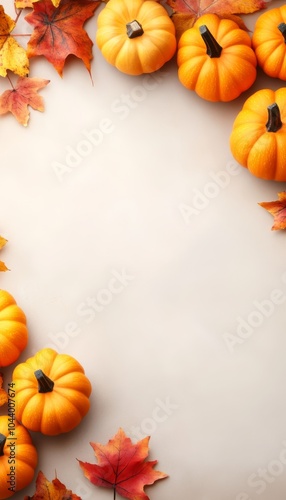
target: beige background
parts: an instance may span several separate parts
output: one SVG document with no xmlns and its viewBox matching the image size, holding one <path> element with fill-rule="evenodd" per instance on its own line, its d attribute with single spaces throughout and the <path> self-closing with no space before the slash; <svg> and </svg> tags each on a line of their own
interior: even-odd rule
<svg viewBox="0 0 286 500">
<path fill-rule="evenodd" d="M 226 104 L 205 102 L 184 88 L 178 81 L 175 59 L 153 76 L 129 77 L 108 65 L 94 45 L 93 86 L 82 62 L 72 59 L 67 63 L 62 80 L 46 60 L 37 59 L 31 63 L 31 76 L 51 79 L 51 83 L 41 91 L 46 107 L 45 113 L 32 112 L 28 128 L 21 127 L 11 115 L 0 118 L 1 158 L 0 233 L 10 241 L 0 255 L 12 271 L 1 275 L 1 287 L 12 293 L 27 315 L 30 335 L 29 345 L 21 357 L 21 362 L 47 344 L 74 356 L 82 363 L 93 386 L 90 411 L 80 427 L 68 435 L 52 438 L 34 435 L 39 451 L 39 467 L 50 480 L 55 475 L 84 500 L 113 498 L 111 491 L 94 488 L 83 476 L 76 460 L 94 461 L 90 441 L 107 442 L 121 426 L 135 441 L 150 434 L 150 457 L 158 460 L 158 468 L 169 474 L 169 478 L 145 490 L 152 500 L 284 500 L 286 485 L 285 319 L 286 281 L 285 233 L 271 231 L 273 219 L 257 202 L 274 200 L 286 185 L 260 180 L 252 176 L 232 159 L 228 144 L 232 124 L 246 97 L 254 91 L 265 87 L 278 88 L 284 84 L 259 74 L 254 87 L 234 102 Z M 17 500 L 35 492 L 33 485 L 13 497 Z M 96 27 L 94 18 L 85 25 L 93 39 Z M 254 26 L 256 14 L 244 17 L 250 29 Z M 5 371 L 6 382 L 11 377 L 11 368 Z M 10 1 L 6 0 L 7 11 L 12 13 Z M 281 6 L 283 2 L 273 2 L 269 6 Z"/>
</svg>

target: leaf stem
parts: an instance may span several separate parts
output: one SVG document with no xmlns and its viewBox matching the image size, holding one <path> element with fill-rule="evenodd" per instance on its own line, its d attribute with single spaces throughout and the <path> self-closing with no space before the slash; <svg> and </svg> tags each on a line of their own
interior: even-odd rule
<svg viewBox="0 0 286 500">
<path fill-rule="evenodd" d="M 16 17 L 14 21 L 16 25 L 16 23 L 17 23 L 21 15 L 22 11 L 22 9 L 18 9 L 20 10 L 16 11 Z"/>
<path fill-rule="evenodd" d="M 9 81 L 13 90 L 15 90 L 15 88 L 10 77 L 8 73 L 7 74 L 7 78 Z"/>
<path fill-rule="evenodd" d="M 28 34 L 24 34 L 18 33 L 20 34 L 14 33 L 13 32 L 13 37 L 19 36 L 17 37 L 24 36 L 29 36 L 29 37 L 32 35 L 30 34 L 26 33 Z"/>
</svg>

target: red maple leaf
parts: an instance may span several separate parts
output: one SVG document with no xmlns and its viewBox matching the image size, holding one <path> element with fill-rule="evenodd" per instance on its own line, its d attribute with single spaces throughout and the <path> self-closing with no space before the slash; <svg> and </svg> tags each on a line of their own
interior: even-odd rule
<svg viewBox="0 0 286 500">
<path fill-rule="evenodd" d="M 61 77 L 66 60 L 69 55 L 74 55 L 83 61 L 89 72 L 91 64 L 93 42 L 89 37 L 83 26 L 87 19 L 92 17 L 97 7 L 100 5 L 101 1 L 85 0 L 61 0 L 60 5 L 56 8 L 50 0 L 41 0 L 33 4 L 33 11 L 24 17 L 28 23 L 34 26 L 34 30 L 29 40 L 27 47 L 27 53 L 29 58 L 36 56 L 44 56 L 55 68 Z"/>
<path fill-rule="evenodd" d="M 18 80 L 16 85 L 10 90 L 4 91 L 0 96 L 0 115 L 10 112 L 13 114 L 20 124 L 27 126 L 29 118 L 29 111 L 28 106 L 30 106 L 34 109 L 40 111 L 44 111 L 43 98 L 37 94 L 38 90 L 46 86 L 50 81 L 38 78 L 20 77 Z"/>
<path fill-rule="evenodd" d="M 148 450 L 149 436 L 135 444 L 125 435 L 124 431 L 120 428 L 115 436 L 105 445 L 97 443 L 90 443 L 93 448 L 99 464 L 92 464 L 80 461 L 79 462 L 84 474 L 94 485 L 112 489 L 114 490 L 114 499 L 116 493 L 130 500 L 150 500 L 144 491 L 144 486 L 153 484 L 157 480 L 168 477 L 165 473 L 152 469 L 158 461 L 146 461 L 148 454 Z"/>
<path fill-rule="evenodd" d="M 167 0 L 167 3 L 171 8 L 173 12 L 172 19 L 176 27 L 177 35 L 179 38 L 183 31 L 184 31 L 192 26 L 198 18 L 207 13 L 213 13 L 222 18 L 228 18 L 234 20 L 242 29 L 247 29 L 240 15 L 241 14 L 249 14 L 262 9 L 266 8 L 266 1 L 262 0 L 192 0 Z"/>
<path fill-rule="evenodd" d="M 262 202 L 258 204 L 266 209 L 274 218 L 274 223 L 271 229 L 276 230 L 286 229 L 286 191 L 278 193 L 278 200 L 269 202 Z"/>
</svg>

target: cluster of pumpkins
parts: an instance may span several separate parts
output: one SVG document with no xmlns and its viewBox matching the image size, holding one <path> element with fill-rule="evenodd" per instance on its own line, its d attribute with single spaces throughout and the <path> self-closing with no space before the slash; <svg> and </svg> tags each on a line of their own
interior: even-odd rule
<svg viewBox="0 0 286 500">
<path fill-rule="evenodd" d="M 257 74 L 257 64 L 267 75 L 286 81 L 286 6 L 265 11 L 258 18 L 252 36 L 232 20 L 219 18 L 216 14 L 201 15 L 191 28 L 187 29 L 177 41 L 175 27 L 166 9 L 159 3 L 153 0 L 110 0 L 98 15 L 96 42 L 105 59 L 119 70 L 127 74 L 136 75 L 153 72 L 159 69 L 177 53 L 178 75 L 179 81 L 188 89 L 196 92 L 201 98 L 214 102 L 218 101 L 227 102 L 234 100 L 254 84 Z M 263 89 L 255 93 L 246 100 L 242 109 L 234 122 L 230 140 L 230 149 L 235 159 L 257 177 L 269 180 L 286 181 L 286 89 L 282 88 L 275 92 L 269 89 Z"/>
<path fill-rule="evenodd" d="M 12 379 L 8 386 L 8 414 L 0 416 L 0 500 L 10 498 L 13 494 L 29 485 L 33 479 L 38 461 L 37 449 L 33 443 L 30 431 L 39 432 L 45 435 L 53 436 L 70 431 L 76 427 L 87 413 L 90 407 L 91 384 L 79 362 L 70 355 L 58 353 L 50 348 L 44 348 L 25 361 L 16 365 L 12 374 Z M 7 367 L 16 362 L 28 343 L 28 333 L 26 315 L 9 292 L 0 289 L 0 367 Z"/>
</svg>

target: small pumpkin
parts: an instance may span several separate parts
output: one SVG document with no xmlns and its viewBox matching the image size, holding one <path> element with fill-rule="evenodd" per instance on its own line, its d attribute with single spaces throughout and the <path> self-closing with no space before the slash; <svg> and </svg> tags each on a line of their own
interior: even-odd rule
<svg viewBox="0 0 286 500">
<path fill-rule="evenodd" d="M 255 24 L 252 39 L 253 47 L 257 58 L 258 64 L 267 75 L 274 78 L 278 78 L 282 80 L 286 80 L 286 5 L 281 6 L 281 7 L 270 9 L 259 16 Z"/>
<path fill-rule="evenodd" d="M 241 110 L 235 119 L 230 137 L 230 148 L 234 157 L 240 164 L 248 169 L 253 175 L 266 180 L 286 181 L 286 88 L 281 88 L 275 91 L 270 89 L 262 89 L 256 92 L 246 100 Z"/>
<path fill-rule="evenodd" d="M 0 290 L 0 367 L 5 367 L 15 362 L 26 347 L 28 340 L 28 333 L 26 317 L 23 311 L 17 304 L 15 300 L 11 294 L 4 290 Z"/>
<path fill-rule="evenodd" d="M 0 418 L 0 499 L 3 500 L 11 497 L 16 492 L 23 489 L 30 484 L 33 479 L 38 460 L 38 456 L 36 448 L 33 443 L 30 434 L 27 429 L 17 422 L 9 415 L 2 415 Z"/>
<path fill-rule="evenodd" d="M 172 58 L 175 53 L 177 44 L 174 25 L 169 15 L 166 10 L 160 3 L 153 0 L 109 0 L 98 16 L 97 25 L 96 40 L 97 44 L 105 59 L 112 65 L 122 72 L 131 75 L 139 75 L 145 73 L 151 73 L 159 69 L 168 61 Z"/>
<path fill-rule="evenodd" d="M 12 378 L 15 385 L 15 416 L 27 429 L 49 435 L 56 435 L 68 432 L 75 428 L 87 413 L 90 407 L 89 397 L 91 393 L 91 384 L 79 362 L 70 355 L 57 353 L 54 349 L 44 348 L 24 362 L 17 365 L 13 371 Z"/>
<path fill-rule="evenodd" d="M 178 78 L 185 87 L 196 92 L 201 97 L 209 101 L 232 101 L 255 82 L 257 72 L 256 68 L 257 64 L 256 57 L 251 45 L 251 39 L 247 32 L 242 29 L 232 20 L 219 18 L 216 14 L 204 14 L 196 21 L 192 27 L 183 32 L 178 44 L 177 62 L 178 66 Z"/>
</svg>

